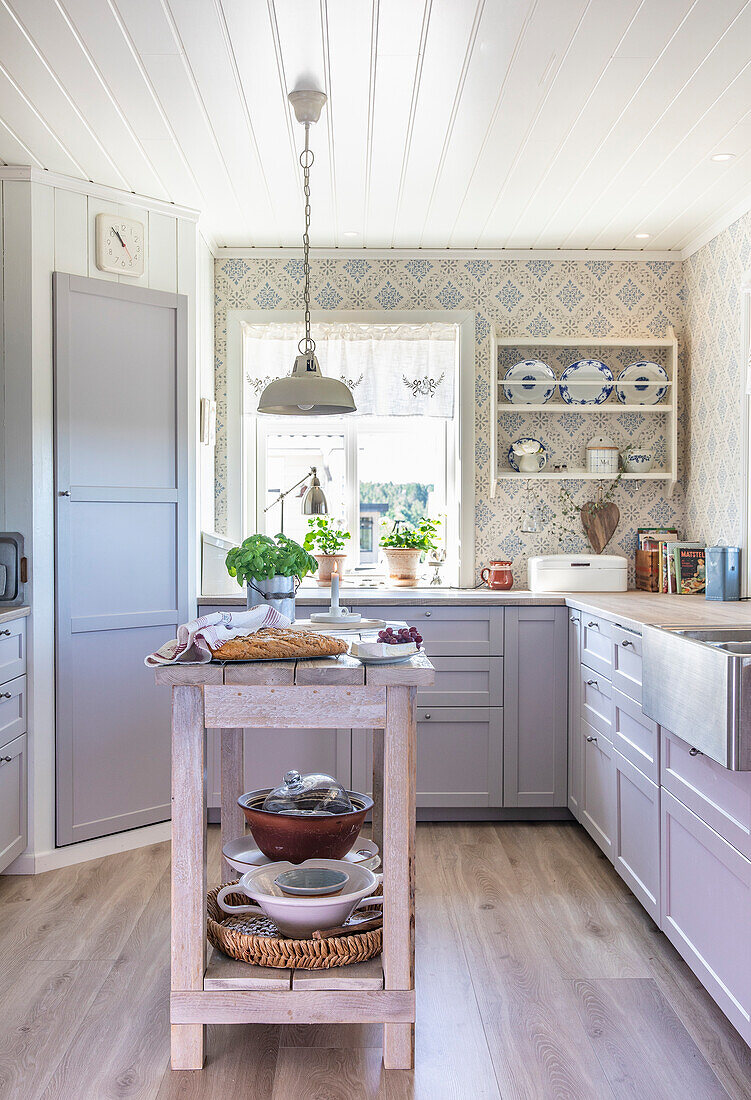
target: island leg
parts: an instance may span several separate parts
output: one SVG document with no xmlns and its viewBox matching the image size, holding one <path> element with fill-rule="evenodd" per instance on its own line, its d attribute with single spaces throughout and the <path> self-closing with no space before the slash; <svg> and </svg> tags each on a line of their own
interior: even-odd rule
<svg viewBox="0 0 751 1100">
<path fill-rule="evenodd" d="M 244 732 L 241 728 L 221 729 L 220 755 L 221 759 L 221 838 L 222 848 L 228 842 L 244 835 L 245 831 L 245 821 L 243 811 L 236 800 L 243 794 L 244 750 L 243 740 Z M 230 866 L 222 855 L 221 864 L 222 882 L 229 882 L 238 879 L 237 871 Z"/>
<path fill-rule="evenodd" d="M 372 840 L 377 845 L 379 852 L 383 856 L 383 777 L 384 755 L 384 731 L 380 729 L 373 729 L 372 734 L 372 795 L 374 804 L 372 811 Z"/>
<path fill-rule="evenodd" d="M 174 686 L 172 694 L 172 842 L 171 991 L 202 990 L 206 963 L 206 733 L 204 725 L 203 689 L 199 686 Z M 171 1067 L 176 1070 L 201 1070 L 204 1060 L 204 1024 L 171 1024 Z"/>
<path fill-rule="evenodd" d="M 384 906 L 383 949 L 384 983 L 386 989 L 414 989 L 415 886 L 414 875 L 416 796 L 416 687 L 393 686 L 387 688 L 386 723 L 384 738 L 384 786 L 383 809 Z M 385 1069 L 411 1069 L 414 1065 L 414 1024 L 384 1024 L 383 1060 Z"/>
</svg>

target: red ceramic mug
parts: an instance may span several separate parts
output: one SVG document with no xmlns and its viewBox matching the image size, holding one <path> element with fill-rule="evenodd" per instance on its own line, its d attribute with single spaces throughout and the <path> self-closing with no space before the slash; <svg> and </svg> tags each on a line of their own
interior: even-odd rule
<svg viewBox="0 0 751 1100">
<path fill-rule="evenodd" d="M 499 590 L 508 590 L 512 588 L 513 584 L 513 578 L 510 561 L 491 561 L 490 566 L 484 568 L 481 572 L 481 579 L 486 583 L 489 588 Z"/>
</svg>

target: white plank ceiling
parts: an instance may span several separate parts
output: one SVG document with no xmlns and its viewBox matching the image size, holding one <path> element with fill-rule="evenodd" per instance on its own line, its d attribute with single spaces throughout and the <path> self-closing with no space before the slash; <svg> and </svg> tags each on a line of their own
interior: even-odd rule
<svg viewBox="0 0 751 1100">
<path fill-rule="evenodd" d="M 751 3 L 740 0 L 0 0 L 0 161 L 43 168 L 199 208 L 208 231 L 219 245 L 297 246 L 301 234 L 300 130 L 287 106 L 287 92 L 303 85 L 323 88 L 331 98 L 313 134 L 313 245 L 346 247 L 680 249 L 751 195 Z M 709 159 L 717 151 L 736 154 L 724 164 Z"/>
</svg>

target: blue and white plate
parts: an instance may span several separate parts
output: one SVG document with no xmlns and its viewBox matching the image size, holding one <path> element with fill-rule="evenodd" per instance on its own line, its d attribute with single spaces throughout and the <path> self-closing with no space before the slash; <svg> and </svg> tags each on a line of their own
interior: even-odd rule
<svg viewBox="0 0 751 1100">
<path fill-rule="evenodd" d="M 648 361 L 638 361 L 626 366 L 619 375 L 616 387 L 616 394 L 619 401 L 624 404 L 653 405 L 663 400 L 667 392 L 668 375 L 664 368 L 656 363 Z M 625 382 L 636 384 L 621 385 Z"/>
<path fill-rule="evenodd" d="M 513 450 L 515 444 L 531 442 L 531 443 L 538 444 L 542 451 L 545 460 L 541 468 L 542 470 L 549 460 L 549 452 L 544 443 L 538 439 L 533 437 L 520 437 L 511 444 L 507 453 L 509 465 L 514 471 L 521 472 L 518 463 L 518 459 Z"/>
<path fill-rule="evenodd" d="M 514 404 L 539 404 L 547 402 L 554 393 L 556 378 L 554 371 L 544 362 L 534 359 L 528 359 L 511 366 L 505 373 L 503 390 L 507 401 Z"/>
<path fill-rule="evenodd" d="M 563 372 L 560 389 L 562 399 L 569 404 L 601 404 L 607 400 L 613 389 L 614 377 L 610 368 L 600 359 L 583 359 L 571 363 Z M 578 383 L 569 387 L 564 383 Z"/>
</svg>

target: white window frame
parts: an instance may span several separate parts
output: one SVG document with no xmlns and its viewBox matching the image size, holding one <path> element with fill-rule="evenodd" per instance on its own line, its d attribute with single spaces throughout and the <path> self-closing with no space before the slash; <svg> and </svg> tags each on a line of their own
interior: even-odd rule
<svg viewBox="0 0 751 1100">
<path fill-rule="evenodd" d="M 475 373 L 474 338 L 475 314 L 471 311 L 408 310 L 403 311 L 311 311 L 311 321 L 374 324 L 452 324 L 458 326 L 458 407 L 457 412 L 458 444 L 455 451 L 447 447 L 447 473 L 457 486 L 458 498 L 459 586 L 472 587 L 474 583 L 474 509 L 475 502 L 474 425 L 474 395 Z M 244 489 L 243 470 L 253 469 L 258 451 L 254 417 L 246 416 L 245 400 L 248 388 L 243 384 L 243 323 L 262 324 L 300 322 L 300 311 L 232 310 L 227 313 L 227 482 L 228 510 L 227 536 L 237 541 L 256 528 L 257 502 L 256 478 L 248 477 Z"/>
<path fill-rule="evenodd" d="M 751 491 L 751 393 L 749 393 L 749 370 L 751 363 L 751 268 L 745 274 L 741 282 L 741 336 L 740 340 L 741 360 L 740 379 L 742 408 L 741 441 L 743 460 L 741 479 L 741 550 L 742 556 L 741 595 L 748 596 L 751 592 L 751 555 L 748 551 L 751 547 L 751 503 L 748 498 Z"/>
</svg>

